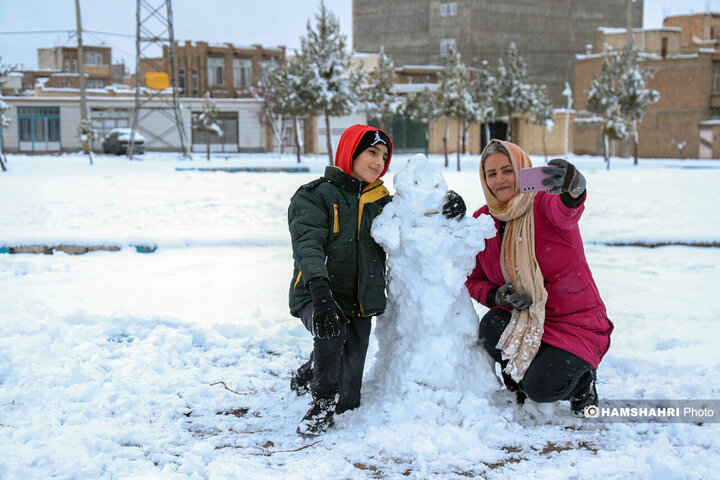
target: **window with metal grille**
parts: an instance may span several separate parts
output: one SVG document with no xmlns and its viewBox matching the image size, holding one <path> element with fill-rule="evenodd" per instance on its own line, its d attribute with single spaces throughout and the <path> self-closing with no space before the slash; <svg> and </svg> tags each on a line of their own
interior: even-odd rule
<svg viewBox="0 0 720 480">
<path fill-rule="evenodd" d="M 448 55 L 452 52 L 456 52 L 456 39 L 440 39 L 440 55 Z"/>
<path fill-rule="evenodd" d="M 224 72 L 224 63 L 223 58 L 218 58 L 208 57 L 208 87 L 212 88 L 219 87 L 223 85 Z"/>
<path fill-rule="evenodd" d="M 441 16 L 455 16 L 457 13 L 457 6 L 456 2 L 446 2 L 441 4 Z"/>
<path fill-rule="evenodd" d="M 103 65 L 103 56 L 101 52 L 88 51 L 84 52 L 85 62 L 86 65 Z"/>
<path fill-rule="evenodd" d="M 235 58 L 237 59 L 233 59 L 233 79 L 235 88 L 242 87 L 246 87 L 251 85 L 251 68 L 252 64 L 251 60 L 247 59 L 239 59 Z"/>
<path fill-rule="evenodd" d="M 179 69 L 178 72 L 178 88 L 181 95 L 185 95 L 186 81 L 186 73 L 185 69 Z"/>
</svg>

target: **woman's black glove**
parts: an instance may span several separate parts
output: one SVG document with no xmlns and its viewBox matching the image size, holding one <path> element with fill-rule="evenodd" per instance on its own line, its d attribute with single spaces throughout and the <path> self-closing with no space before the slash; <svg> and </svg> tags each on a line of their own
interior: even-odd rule
<svg viewBox="0 0 720 480">
<path fill-rule="evenodd" d="M 340 335 L 340 321 L 348 324 L 349 320 L 334 300 L 327 281 L 323 278 L 316 278 L 307 283 L 313 300 L 312 332 L 315 337 L 321 339 L 336 337 Z"/>
<path fill-rule="evenodd" d="M 516 292 L 512 283 L 508 283 L 498 288 L 495 295 L 495 304 L 507 307 L 508 308 L 518 310 L 523 310 L 529 308 L 532 303 L 531 297 L 524 293 Z"/>
<path fill-rule="evenodd" d="M 449 219 L 455 218 L 462 219 L 466 212 L 466 206 L 464 201 L 460 195 L 453 191 L 449 190 L 446 196 L 446 202 L 443 206 L 442 212 L 445 217 Z"/>
<path fill-rule="evenodd" d="M 554 167 L 547 166 L 542 169 L 544 173 L 553 174 L 553 177 L 547 178 L 542 181 L 543 185 L 553 186 L 554 187 L 546 192 L 553 194 L 559 194 L 565 192 L 575 197 L 581 196 L 586 187 L 586 182 L 584 176 L 570 163 L 563 159 L 553 159 L 548 162 L 548 165 L 554 165 Z"/>
</svg>

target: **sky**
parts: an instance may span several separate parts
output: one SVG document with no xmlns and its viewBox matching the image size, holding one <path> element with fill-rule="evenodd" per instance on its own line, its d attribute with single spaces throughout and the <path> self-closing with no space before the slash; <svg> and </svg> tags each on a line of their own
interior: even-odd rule
<svg viewBox="0 0 720 480">
<path fill-rule="evenodd" d="M 307 21 L 312 18 L 319 8 L 320 0 L 205 0 L 199 9 L 197 0 L 176 0 L 172 3 L 175 37 L 179 40 L 190 40 L 214 42 L 229 42 L 239 45 L 260 44 L 266 46 L 284 45 L 291 51 L 299 46 L 299 38 L 306 33 Z M 74 45 L 76 40 L 67 33 L 76 28 L 74 0 L 0 0 L 0 55 L 2 63 L 29 69 L 37 68 L 37 49 L 63 45 Z M 114 63 L 123 61 L 132 71 L 135 52 L 135 0 L 80 0 L 84 33 L 83 44 L 104 45 L 112 46 Z M 709 9 L 720 13 L 720 0 L 645 0 L 644 27 L 649 28 L 661 27 L 663 16 L 702 12 Z M 347 35 L 348 47 L 352 47 L 352 0 L 325 0 L 326 6 L 338 17 L 342 31 Z M 147 0 L 152 5 L 161 5 L 161 0 Z M 53 32 L 49 33 L 19 33 L 15 32 Z"/>
</svg>

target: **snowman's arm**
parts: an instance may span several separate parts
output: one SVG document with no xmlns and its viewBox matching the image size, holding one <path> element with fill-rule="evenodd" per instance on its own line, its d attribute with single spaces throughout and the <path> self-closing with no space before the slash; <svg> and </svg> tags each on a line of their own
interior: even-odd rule
<svg viewBox="0 0 720 480">
<path fill-rule="evenodd" d="M 501 286 L 490 282 L 478 258 L 476 261 L 476 265 L 472 273 L 467 278 L 465 284 L 471 297 L 480 303 L 490 308 L 495 306 L 494 301 L 488 301 L 488 296 L 492 293 L 493 298 L 495 290 Z"/>
<path fill-rule="evenodd" d="M 288 220 L 292 243 L 293 257 L 299 265 L 304 284 L 313 279 L 320 277 L 327 279 L 329 278 L 325 261 L 325 245 L 330 226 L 330 216 L 325 206 L 315 196 L 303 191 L 299 191 L 292 200 L 288 212 Z"/>
<path fill-rule="evenodd" d="M 371 235 L 378 244 L 384 249 L 386 253 L 393 253 L 399 246 L 399 239 L 400 235 L 399 228 L 399 219 L 396 215 L 396 210 L 395 205 L 391 202 L 386 202 L 383 210 L 373 221 L 371 228 Z"/>
</svg>

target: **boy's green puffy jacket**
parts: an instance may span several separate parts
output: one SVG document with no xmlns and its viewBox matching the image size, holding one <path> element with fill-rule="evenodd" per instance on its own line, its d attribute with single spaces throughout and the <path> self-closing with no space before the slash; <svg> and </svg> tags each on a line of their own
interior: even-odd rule
<svg viewBox="0 0 720 480">
<path fill-rule="evenodd" d="M 291 313 L 296 316 L 298 311 L 312 299 L 306 287 L 308 281 L 320 277 L 328 281 L 335 300 L 348 315 L 368 317 L 382 313 L 386 306 L 385 283 L 385 252 L 370 236 L 371 223 L 391 198 L 381 179 L 368 185 L 359 193 L 346 173 L 339 167 L 327 166 L 323 177 L 301 187 L 292 197 L 288 212 L 288 219 L 294 259 L 294 273 L 290 288 L 289 300 Z"/>
</svg>

